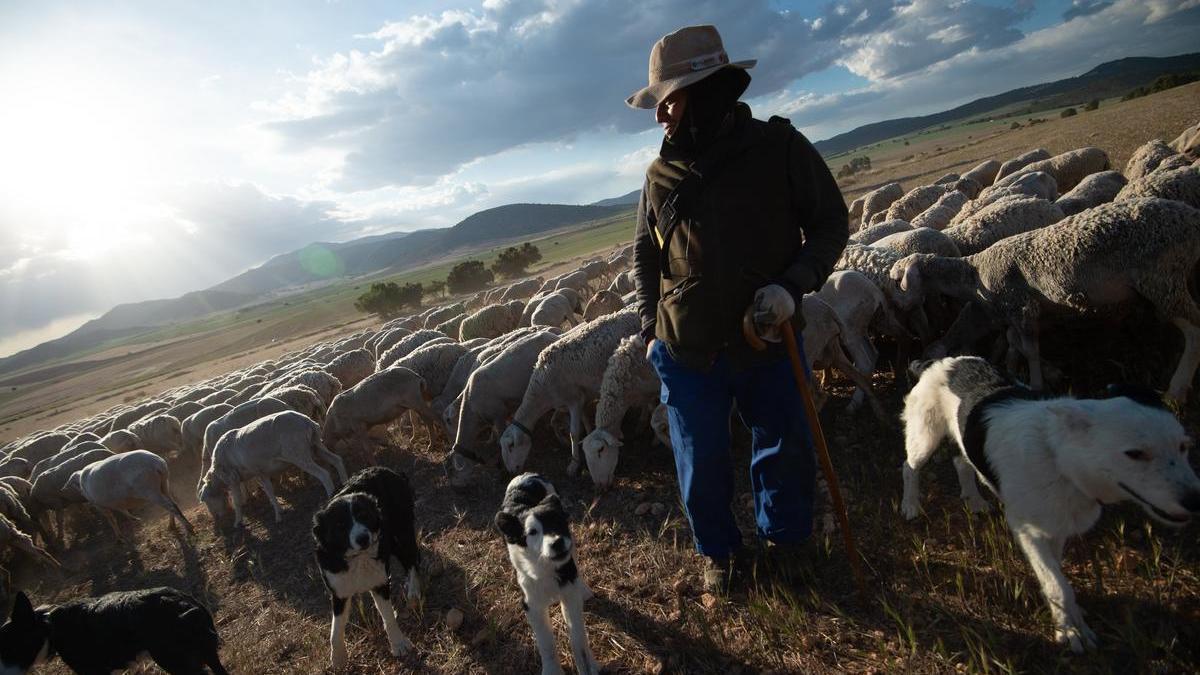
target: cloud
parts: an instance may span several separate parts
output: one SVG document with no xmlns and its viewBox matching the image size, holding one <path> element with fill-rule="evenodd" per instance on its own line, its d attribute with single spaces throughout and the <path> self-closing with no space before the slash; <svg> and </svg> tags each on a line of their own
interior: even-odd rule
<svg viewBox="0 0 1200 675">
<path fill-rule="evenodd" d="M 1063 13 L 1063 20 L 1069 21 L 1075 18 L 1090 15 L 1103 10 L 1113 4 L 1113 0 L 1072 0 L 1072 6 Z"/>
</svg>

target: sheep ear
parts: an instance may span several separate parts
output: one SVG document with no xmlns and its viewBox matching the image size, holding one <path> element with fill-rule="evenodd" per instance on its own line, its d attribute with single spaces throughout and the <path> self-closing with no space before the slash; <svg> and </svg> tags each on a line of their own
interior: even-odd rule
<svg viewBox="0 0 1200 675">
<path fill-rule="evenodd" d="M 510 544 L 523 546 L 525 545 L 523 524 L 513 515 L 505 511 L 501 511 L 496 514 L 494 522 L 498 530 L 504 537 L 506 543 Z"/>
<path fill-rule="evenodd" d="M 920 274 L 915 264 L 910 263 L 905 269 L 903 274 L 899 282 L 899 286 L 901 291 L 915 290 L 920 281 Z"/>
<path fill-rule="evenodd" d="M 33 623 L 35 617 L 32 605 L 28 597 L 23 591 L 19 591 L 16 596 L 10 618 L 13 623 L 20 624 L 26 624 Z"/>
</svg>

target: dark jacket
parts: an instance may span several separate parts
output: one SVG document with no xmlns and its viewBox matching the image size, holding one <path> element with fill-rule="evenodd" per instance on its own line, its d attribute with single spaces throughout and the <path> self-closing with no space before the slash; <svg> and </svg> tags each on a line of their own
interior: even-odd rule
<svg viewBox="0 0 1200 675">
<path fill-rule="evenodd" d="M 691 158 L 676 156 L 667 142 L 649 168 L 638 209 L 634 257 L 634 276 L 643 337 L 662 339 L 674 357 L 692 365 L 708 364 L 719 350 L 727 350 L 734 363 L 746 365 L 760 358 L 779 357 L 778 347 L 757 358 L 741 334 L 742 314 L 758 288 L 776 282 L 791 291 L 799 314 L 802 295 L 821 288 L 848 240 L 848 212 L 841 194 L 822 157 L 808 141 L 785 120 L 774 118 L 770 123 L 751 118 L 748 106 L 738 103 L 716 170 L 707 170 L 698 194 L 663 253 L 656 228 L 664 200 Z"/>
</svg>

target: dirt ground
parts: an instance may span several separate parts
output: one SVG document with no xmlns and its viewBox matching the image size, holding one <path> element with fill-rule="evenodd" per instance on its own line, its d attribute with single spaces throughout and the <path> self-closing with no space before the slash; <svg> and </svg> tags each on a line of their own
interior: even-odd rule
<svg viewBox="0 0 1200 675">
<path fill-rule="evenodd" d="M 629 428 L 614 489 L 597 496 L 586 477 L 566 476 L 567 453 L 547 435 L 539 433 L 528 469 L 546 474 L 557 486 L 573 518 L 581 573 L 597 595 L 585 605 L 592 646 L 600 663 L 613 673 L 1030 672 L 1192 673 L 1200 669 L 1200 551 L 1194 525 L 1181 530 L 1161 529 L 1134 507 L 1110 507 L 1096 530 L 1068 545 L 1066 574 L 1101 641 L 1097 651 L 1076 657 L 1053 644 L 1049 615 L 1029 566 L 1015 548 L 999 514 L 968 514 L 961 505 L 949 452 L 945 450 L 923 473 L 923 516 L 909 523 L 898 514 L 903 444 L 897 424 L 903 393 L 887 373 L 874 378 L 890 420 L 845 413 L 850 388 L 838 381 L 822 414 L 869 580 L 867 597 L 855 596 L 838 533 L 817 536 L 793 575 L 761 569 L 724 600 L 703 595 L 697 581 L 699 565 L 679 503 L 671 455 Z M 243 531 L 215 526 L 194 497 L 197 467 L 187 458 L 173 460 L 173 484 L 197 533 L 187 538 L 152 511 L 125 525 L 122 541 L 85 512 L 70 515 L 62 570 L 48 569 L 19 557 L 8 562 L 5 607 L 16 589 L 26 589 L 37 603 L 121 589 L 167 584 L 189 591 L 213 609 L 231 673 L 321 673 L 328 663 L 328 603 L 311 554 L 309 520 L 325 496 L 309 477 L 291 476 L 279 490 L 285 521 L 276 525 L 262 496 L 253 494 Z M 354 609 L 348 636 L 353 673 L 533 673 L 539 664 L 502 541 L 490 525 L 507 479 L 497 470 L 465 489 L 451 488 L 442 472 L 443 442 L 426 451 L 423 434 L 414 445 L 393 429 L 375 448 L 378 461 L 408 472 L 417 490 L 417 515 L 429 576 L 424 608 L 400 620 L 417 649 L 399 660 L 389 655 L 379 619 L 368 602 Z M 0 406 L 0 437 L 10 438 L 369 326 L 341 309 L 233 332 L 218 331 L 107 356 L 112 363 L 42 385 Z M 1040 145 L 1054 152 L 1089 144 L 1107 149 L 1119 169 L 1134 147 L 1155 136 L 1169 139 L 1200 118 L 1200 83 L 1062 120 L 970 141 L 917 162 L 884 163 L 847 192 L 899 178 L 909 186 L 994 156 L 1003 159 Z M 1136 311 L 1131 317 L 1067 324 L 1044 337 L 1052 387 L 1086 396 L 1119 379 L 1162 387 L 1181 347 L 1177 332 Z M 752 532 L 747 471 L 737 473 L 737 514 L 746 533 Z M 1181 414 L 1193 436 L 1200 427 L 1200 404 L 1193 402 Z M 738 467 L 748 466 L 747 440 L 739 426 L 734 452 Z M 561 619 L 555 618 L 561 663 L 571 663 Z M 443 619 L 451 607 L 464 612 L 463 626 L 451 632 Z M 41 672 L 66 673 L 60 662 Z"/>
</svg>

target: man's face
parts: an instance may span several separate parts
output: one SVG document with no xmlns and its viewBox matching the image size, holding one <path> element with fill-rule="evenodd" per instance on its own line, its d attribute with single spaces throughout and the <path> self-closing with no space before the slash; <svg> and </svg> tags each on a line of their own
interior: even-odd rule
<svg viewBox="0 0 1200 675">
<path fill-rule="evenodd" d="M 675 133 L 681 120 L 687 105 L 687 89 L 680 89 L 672 93 L 657 106 L 656 113 L 656 120 L 662 127 L 666 136 L 670 137 Z"/>
</svg>

